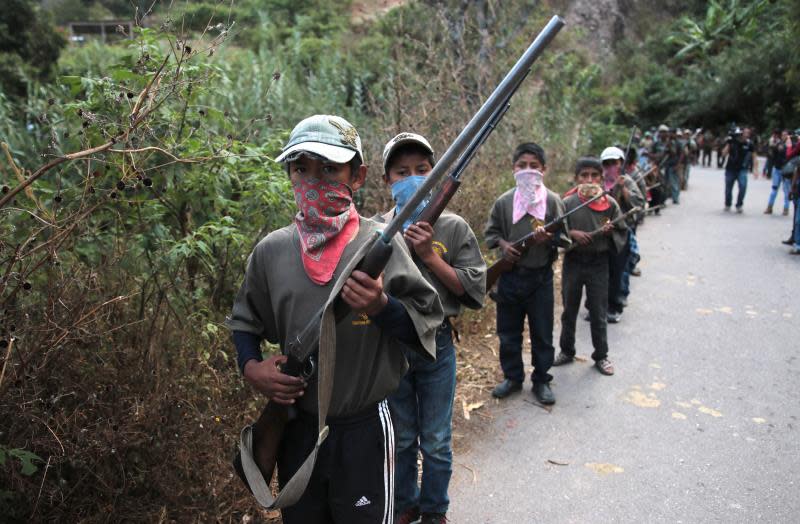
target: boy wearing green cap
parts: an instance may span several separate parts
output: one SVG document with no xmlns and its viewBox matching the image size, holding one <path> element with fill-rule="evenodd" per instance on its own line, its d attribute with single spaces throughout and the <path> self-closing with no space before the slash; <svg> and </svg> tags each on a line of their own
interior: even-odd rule
<svg viewBox="0 0 800 524">
<path fill-rule="evenodd" d="M 285 164 L 293 186 L 298 212 L 292 224 L 271 233 L 260 241 L 249 258 L 244 279 L 226 324 L 232 330 L 240 367 L 247 382 L 272 402 L 296 406 L 298 416 L 288 422 L 279 446 L 277 462 L 279 484 L 282 491 L 315 448 L 319 446 L 311 476 L 297 503 L 281 509 L 284 524 L 392 522 L 393 513 L 394 437 L 386 396 L 395 390 L 407 367 L 406 354 L 412 351 L 432 361 L 435 355 L 434 333 L 442 320 L 442 307 L 434 289 L 423 278 L 398 237 L 392 240 L 394 252 L 383 274 L 375 279 L 357 269 L 348 276 L 341 273 L 360 248 L 374 237 L 378 224 L 357 214 L 351 194 L 364 184 L 366 173 L 359 134 L 349 122 L 337 116 L 315 115 L 297 124 L 277 161 Z M 339 296 L 351 309 L 335 326 L 335 368 L 325 431 L 318 432 L 318 390 L 322 390 L 316 372 L 307 381 L 283 373 L 279 367 L 288 360 L 282 353 L 263 360 L 258 346 L 263 339 L 280 345 L 282 352 L 326 302 L 336 282 L 346 278 Z M 241 451 L 258 457 L 258 449 Z M 254 447 L 259 441 L 259 435 L 253 434 Z"/>
<path fill-rule="evenodd" d="M 465 220 L 456 214 L 444 212 L 434 224 L 410 220 L 404 227 L 404 237 L 413 250 L 413 258 L 424 277 L 437 291 L 443 305 L 445 320 L 436 331 L 436 359 L 433 363 L 414 354 L 409 355 L 410 366 L 397 391 L 389 397 L 397 444 L 395 505 L 397 512 L 396 524 L 408 524 L 421 518 L 421 524 L 438 524 L 446 522 L 446 514 L 449 507 L 448 488 L 452 470 L 451 426 L 456 377 L 456 357 L 450 318 L 458 316 L 464 306 L 474 309 L 482 307 L 485 290 L 485 264 L 475 235 Z M 434 167 L 434 150 L 423 136 L 412 133 L 400 133 L 387 143 L 383 152 L 384 182 L 390 187 L 396 207 L 380 218 L 387 222 L 401 209 Z M 417 456 L 421 448 L 422 458 L 421 488 L 418 482 Z M 414 216 L 424 209 L 428 202 L 422 201 Z"/>
</svg>

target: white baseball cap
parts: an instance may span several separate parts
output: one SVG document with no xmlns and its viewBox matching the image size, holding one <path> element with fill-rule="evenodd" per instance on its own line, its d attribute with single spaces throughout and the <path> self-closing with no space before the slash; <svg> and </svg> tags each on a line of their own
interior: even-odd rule
<svg viewBox="0 0 800 524">
<path fill-rule="evenodd" d="M 614 146 L 605 148 L 601 154 L 601 161 L 612 160 L 625 160 L 625 153 L 619 148 Z"/>
<path fill-rule="evenodd" d="M 349 163 L 357 154 L 364 160 L 361 144 L 361 140 L 354 126 L 343 118 L 332 115 L 314 115 L 303 120 L 295 126 L 290 135 L 289 140 L 280 154 L 275 160 L 280 163 L 292 161 L 304 153 L 311 153 L 337 163 Z"/>
<path fill-rule="evenodd" d="M 390 156 L 397 148 L 405 144 L 412 143 L 418 144 L 428 151 L 432 155 L 434 155 L 434 150 L 426 138 L 418 134 L 408 132 L 404 132 L 397 135 L 388 142 L 385 147 L 382 155 L 384 171 L 385 174 L 389 168 L 387 164 Z"/>
</svg>

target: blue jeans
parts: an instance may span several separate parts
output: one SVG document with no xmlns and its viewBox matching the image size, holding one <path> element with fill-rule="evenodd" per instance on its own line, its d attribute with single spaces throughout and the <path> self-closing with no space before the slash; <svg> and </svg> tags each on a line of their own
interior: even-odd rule
<svg viewBox="0 0 800 524">
<path fill-rule="evenodd" d="M 505 378 L 520 383 L 524 382 L 524 366 L 522 358 L 522 349 L 524 321 L 527 316 L 529 325 L 532 350 L 532 363 L 534 367 L 531 377 L 533 383 L 546 383 L 551 381 L 552 377 L 548 372 L 552 365 L 554 357 L 553 335 L 554 309 L 553 273 L 551 265 L 536 269 L 516 268 L 512 271 L 503 274 L 499 279 L 497 297 L 497 333 L 500 340 L 500 362 Z"/>
<path fill-rule="evenodd" d="M 782 177 L 781 168 L 773 168 L 772 173 L 772 189 L 769 197 L 768 204 L 769 208 L 773 206 L 776 200 L 780 185 L 783 189 L 784 201 L 784 209 L 789 210 L 789 194 L 791 186 L 791 179 Z"/>
<path fill-rule="evenodd" d="M 633 230 L 629 230 L 628 240 L 628 244 L 630 248 L 628 258 L 623 273 L 620 291 L 623 297 L 628 297 L 630 293 L 630 274 L 639 262 L 640 258 L 638 242 L 635 234 Z"/>
<path fill-rule="evenodd" d="M 679 203 L 680 191 L 680 181 L 676 166 L 666 167 L 666 178 L 668 186 L 671 192 L 671 197 L 674 203 Z"/>
<path fill-rule="evenodd" d="M 456 379 L 456 358 L 451 326 L 447 321 L 436 333 L 437 354 L 434 362 L 427 361 L 415 353 L 408 352 L 409 369 L 397 389 L 389 398 L 396 439 L 395 504 L 397 512 L 416 506 L 424 513 L 446 513 L 449 506 L 448 488 L 452 472 L 451 426 Z M 422 452 L 422 486 L 418 485 L 417 459 L 420 448 Z"/>
<path fill-rule="evenodd" d="M 800 250 L 800 204 L 799 206 L 796 199 L 795 201 L 795 206 L 794 229 L 794 247 Z"/>
<path fill-rule="evenodd" d="M 738 189 L 736 207 L 737 209 L 742 207 L 747 187 L 748 171 L 747 169 L 735 170 L 725 170 L 725 207 L 730 207 L 732 202 L 733 183 L 738 183 Z"/>
</svg>

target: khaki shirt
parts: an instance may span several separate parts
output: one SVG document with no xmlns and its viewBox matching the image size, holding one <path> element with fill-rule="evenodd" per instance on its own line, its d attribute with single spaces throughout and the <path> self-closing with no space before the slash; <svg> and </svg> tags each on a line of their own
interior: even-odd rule
<svg viewBox="0 0 800 524">
<path fill-rule="evenodd" d="M 592 210 L 589 206 L 585 206 L 569 216 L 569 229 L 590 232 L 597 230 L 607 221 L 614 220 L 622 215 L 618 203 L 609 195 L 608 199 L 611 205 L 607 210 L 601 212 Z M 615 227 L 610 236 L 600 234 L 596 235 L 592 243 L 586 246 L 576 245 L 571 253 L 587 255 L 595 255 L 607 252 L 613 247 L 618 252 L 623 249 L 627 240 L 627 226 L 624 221 L 620 221 Z M 567 213 L 582 203 L 577 193 L 564 198 L 564 203 Z"/>
<path fill-rule="evenodd" d="M 558 194 L 547 189 L 547 206 L 545 220 L 537 223 L 536 219 L 527 215 L 515 224 L 512 223 L 513 215 L 513 200 L 516 189 L 512 188 L 503 194 L 495 201 L 488 220 L 485 231 L 485 238 L 488 248 L 498 248 L 501 240 L 515 242 L 531 232 L 540 225 L 544 225 L 563 215 L 565 211 L 564 204 Z M 522 256 L 517 265 L 529 269 L 537 269 L 551 264 L 554 259 L 554 247 L 550 242 L 541 244 L 532 244 Z M 555 235 L 559 246 L 567 247 L 572 243 L 566 233 L 566 227 Z"/>
<path fill-rule="evenodd" d="M 331 282 L 323 286 L 312 283 L 302 266 L 299 235 L 295 223 L 271 233 L 260 241 L 249 258 L 244 280 L 234 302 L 231 314 L 225 321 L 230 330 L 249 332 L 278 345 L 284 350 L 286 343 L 300 332 L 325 303 L 340 271 L 361 245 L 370 240 L 379 226 L 376 222 L 360 216 L 360 227 L 357 235 L 346 247 Z M 350 312 L 337 326 L 336 370 L 329 414 L 335 416 L 353 414 L 383 399 L 397 387 L 408 366 L 404 353 L 409 347 L 386 334 L 366 315 Z M 411 318 L 425 353 L 436 358 L 435 331 L 442 322 L 442 307 L 435 290 L 422 276 L 406 250 L 402 238 L 398 235 L 392 240 L 394 251 L 383 275 L 384 291 L 402 303 Z M 298 406 L 306 412 L 316 413 L 317 382 L 314 374 Z"/>
<path fill-rule="evenodd" d="M 615 186 L 612 190 L 611 194 L 618 203 L 622 212 L 624 213 L 635 207 L 639 207 L 644 208 L 646 198 L 642 193 L 638 184 L 628 175 L 621 175 L 624 182 L 624 188 L 628 190 L 629 198 L 627 201 L 622 198 L 622 190 Z M 626 221 L 629 226 L 636 225 L 636 216 L 630 216 Z"/>
<path fill-rule="evenodd" d="M 434 286 L 441 300 L 445 317 L 454 317 L 459 315 L 463 306 L 473 309 L 478 309 L 482 307 L 485 294 L 486 280 L 486 266 L 473 231 L 463 218 L 453 213 L 444 212 L 434 224 L 433 249 L 446 263 L 452 267 L 465 291 L 463 295 L 459 297 L 452 293 L 420 259 L 414 254 L 413 258 L 425 279 Z M 376 221 L 388 223 L 396 212 L 393 210 L 381 216 L 375 217 Z"/>
</svg>

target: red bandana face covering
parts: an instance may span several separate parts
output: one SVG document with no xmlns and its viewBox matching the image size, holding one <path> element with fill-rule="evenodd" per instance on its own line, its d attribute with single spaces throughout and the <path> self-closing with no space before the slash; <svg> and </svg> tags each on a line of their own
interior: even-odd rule
<svg viewBox="0 0 800 524">
<path fill-rule="evenodd" d="M 311 179 L 293 183 L 295 198 L 299 211 L 294 219 L 300 236 L 302 251 L 301 257 L 305 271 L 311 280 L 318 285 L 325 285 L 331 280 L 336 267 L 348 242 L 357 234 L 359 227 L 358 214 L 352 201 L 352 189 L 345 184 Z"/>
</svg>

